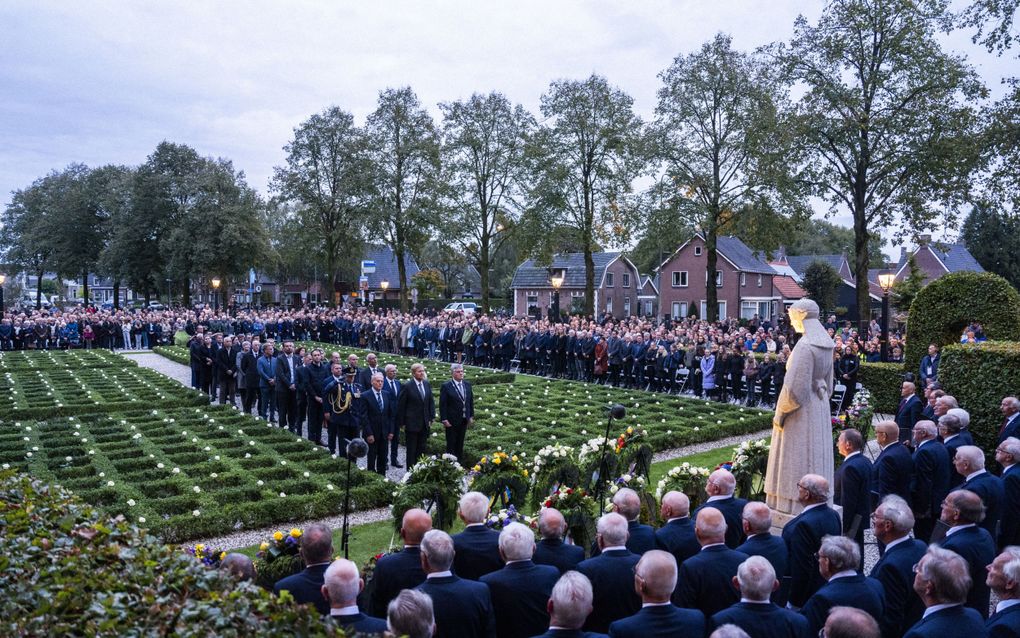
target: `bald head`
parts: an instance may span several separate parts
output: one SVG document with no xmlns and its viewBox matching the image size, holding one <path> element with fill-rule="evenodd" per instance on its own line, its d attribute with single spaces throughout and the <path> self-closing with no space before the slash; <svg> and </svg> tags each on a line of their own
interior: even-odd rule
<svg viewBox="0 0 1020 638">
<path fill-rule="evenodd" d="M 824 503 L 828 498 L 829 492 L 829 484 L 827 479 L 820 475 L 814 474 L 807 474 L 802 477 L 799 484 L 803 498 L 801 501 L 807 504 Z"/>
<path fill-rule="evenodd" d="M 662 499 L 661 510 L 662 519 L 669 520 L 675 518 L 680 518 L 689 516 L 690 512 L 690 504 L 689 497 L 684 493 L 677 491 L 670 491 L 665 494 Z"/>
<path fill-rule="evenodd" d="M 544 539 L 548 538 L 553 539 L 559 539 L 565 536 L 567 529 L 567 525 L 565 519 L 559 510 L 552 508 L 546 508 L 540 511 L 538 524 L 540 536 Z"/>
<path fill-rule="evenodd" d="M 882 446 L 887 444 L 897 440 L 899 429 L 895 421 L 890 421 L 886 420 L 875 425 L 876 438 L 879 438 L 879 442 Z"/>
<path fill-rule="evenodd" d="M 704 507 L 698 513 L 695 526 L 696 535 L 699 541 L 702 546 L 724 542 L 727 525 L 722 513 L 717 509 L 713 507 Z"/>
<path fill-rule="evenodd" d="M 984 455 L 980 448 L 971 445 L 967 445 L 958 447 L 954 462 L 958 464 L 957 470 L 966 469 L 966 472 L 959 472 L 964 476 L 970 473 L 984 469 L 985 463 Z M 961 468 L 958 463 L 966 463 L 966 468 Z"/>
<path fill-rule="evenodd" d="M 830 609 L 824 628 L 826 638 L 880 638 L 880 631 L 876 619 L 866 612 L 857 608 L 841 606 L 837 606 Z"/>
<path fill-rule="evenodd" d="M 707 490 L 710 496 L 728 496 L 732 495 L 735 489 L 735 479 L 730 471 L 723 469 L 718 469 L 711 473 L 708 482 Z"/>
<path fill-rule="evenodd" d="M 636 567 L 635 574 L 635 589 L 646 604 L 650 602 L 657 603 L 668 602 L 677 583 L 678 573 L 676 560 L 672 554 L 661 550 L 650 550 L 643 554 Z"/>
<path fill-rule="evenodd" d="M 745 531 L 747 535 L 768 533 L 772 525 L 771 511 L 766 504 L 759 501 L 751 501 L 744 507 L 742 515 L 743 519 Z"/>
<path fill-rule="evenodd" d="M 414 508 L 406 511 L 402 519 L 402 524 L 400 533 L 405 545 L 420 545 L 422 539 L 425 533 L 432 529 L 432 520 L 428 512 L 418 508 Z"/>
<path fill-rule="evenodd" d="M 629 488 L 621 488 L 613 497 L 612 501 L 616 511 L 630 522 L 636 520 L 640 514 L 641 505 L 640 499 L 635 491 Z"/>
</svg>

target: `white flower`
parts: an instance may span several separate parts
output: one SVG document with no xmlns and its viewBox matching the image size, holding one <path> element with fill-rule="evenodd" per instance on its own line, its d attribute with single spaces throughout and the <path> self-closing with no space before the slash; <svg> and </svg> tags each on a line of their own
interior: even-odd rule
<svg viewBox="0 0 1020 638">
<path fill-rule="evenodd" d="M 135 506 L 136 502 L 132 499 L 128 499 L 127 501 L 127 505 L 130 507 L 131 507 Z"/>
<path fill-rule="evenodd" d="M 101 472 L 97 475 L 101 478 L 105 477 L 105 472 Z"/>
<path fill-rule="evenodd" d="M 211 479 L 212 478 L 218 478 L 218 474 L 214 472 L 210 474 Z"/>
<path fill-rule="evenodd" d="M 112 487 L 116 484 L 112 480 L 107 482 L 107 486 Z"/>
<path fill-rule="evenodd" d="M 194 510 L 193 510 L 192 514 L 196 517 L 200 516 L 200 510 L 196 510 L 198 509 Z"/>
<path fill-rule="evenodd" d="M 175 467 L 172 469 L 172 473 L 175 474 L 179 474 L 181 470 L 180 469 L 179 467 Z"/>
<path fill-rule="evenodd" d="M 262 480 L 258 480 L 257 483 L 258 486 L 262 486 L 264 485 L 264 481 Z"/>
<path fill-rule="evenodd" d="M 201 491 L 200 487 L 196 485 L 196 486 L 193 487 L 193 491 L 196 493 L 200 493 Z"/>
<path fill-rule="evenodd" d="M 280 492 L 279 495 L 281 498 L 285 498 L 286 496 L 287 495 L 283 492 Z"/>
<path fill-rule="evenodd" d="M 285 460 L 281 460 L 281 465 L 286 465 L 287 463 L 287 461 Z"/>
<path fill-rule="evenodd" d="M 161 463 L 157 463 L 157 467 L 158 469 L 162 469 L 164 468 L 164 464 L 160 462 Z"/>
<path fill-rule="evenodd" d="M 246 453 L 245 456 L 245 458 L 251 458 L 251 454 L 250 453 Z"/>
<path fill-rule="evenodd" d="M 65 461 L 70 462 L 74 459 L 73 458 L 72 456 L 66 456 L 65 459 Z"/>
<path fill-rule="evenodd" d="M 310 473 L 306 471 L 303 474 L 303 476 L 307 478 L 308 477 L 310 476 Z"/>
<path fill-rule="evenodd" d="M 143 517 L 139 517 L 138 520 L 138 522 L 144 524 L 146 521 L 147 520 Z"/>
</svg>

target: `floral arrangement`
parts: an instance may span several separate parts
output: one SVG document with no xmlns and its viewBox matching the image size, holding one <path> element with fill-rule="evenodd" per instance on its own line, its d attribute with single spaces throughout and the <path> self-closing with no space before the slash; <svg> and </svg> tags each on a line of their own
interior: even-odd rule
<svg viewBox="0 0 1020 638">
<path fill-rule="evenodd" d="M 529 473 L 528 469 L 524 468 L 519 455 L 502 451 L 501 447 L 496 452 L 489 455 L 483 456 L 479 459 L 478 463 L 473 466 L 468 476 L 474 477 L 502 472 L 512 472 L 521 474 L 525 478 L 529 477 Z"/>
<path fill-rule="evenodd" d="M 533 509 L 537 509 L 545 497 L 554 492 L 562 485 L 579 485 L 581 474 L 577 459 L 572 447 L 560 444 L 552 444 L 540 449 L 533 460 L 531 475 L 531 499 L 530 503 Z"/>
<path fill-rule="evenodd" d="M 560 444 L 546 445 L 538 451 L 534 457 L 531 474 L 533 483 L 536 478 L 551 467 L 567 463 L 577 464 L 574 459 L 574 448 Z"/>
<path fill-rule="evenodd" d="M 542 505 L 545 508 L 553 508 L 559 510 L 563 515 L 566 521 L 568 529 L 568 535 L 575 544 L 586 548 L 591 546 L 595 539 L 596 525 L 595 517 L 596 509 L 596 502 L 584 489 L 562 486 L 546 498 Z"/>
<path fill-rule="evenodd" d="M 608 492 L 610 496 L 615 495 L 621 488 L 629 488 L 641 493 L 647 489 L 647 481 L 645 477 L 628 473 L 622 475 L 611 482 Z"/>
<path fill-rule="evenodd" d="M 292 528 L 289 533 L 278 531 L 274 532 L 271 542 L 267 541 L 262 542 L 256 557 L 271 562 L 281 556 L 290 555 L 298 555 L 299 540 L 304 532 L 298 528 Z"/>
<path fill-rule="evenodd" d="M 477 463 L 468 474 L 469 483 L 473 489 L 486 495 L 505 506 L 522 506 L 527 495 L 529 471 L 523 466 L 522 456 L 515 453 L 507 453 L 500 448 L 495 452 L 481 457 Z"/>
<path fill-rule="evenodd" d="M 690 500 L 691 511 L 700 505 L 707 497 L 705 490 L 709 476 L 711 472 L 708 468 L 693 466 L 687 462 L 674 467 L 658 482 L 655 494 L 657 500 L 661 500 L 662 496 L 670 491 L 679 491 L 687 495 Z"/>
<path fill-rule="evenodd" d="M 522 514 L 512 505 L 495 513 L 491 513 L 485 523 L 488 528 L 500 531 L 511 523 L 515 522 L 523 524 L 533 529 L 537 528 L 537 517 L 526 516 Z"/>
<path fill-rule="evenodd" d="M 844 427 L 857 429 L 867 441 L 869 435 L 874 415 L 874 400 L 872 394 L 865 388 L 863 388 L 856 393 L 847 409 L 841 417 L 844 419 Z"/>
<path fill-rule="evenodd" d="M 622 433 L 617 438 L 615 444 L 615 452 L 619 455 L 628 445 L 633 445 L 643 439 L 648 435 L 644 429 L 637 428 L 630 426 Z"/>
<path fill-rule="evenodd" d="M 764 492 L 764 479 L 768 462 L 770 442 L 765 439 L 741 442 L 734 450 L 733 458 L 729 468 L 736 481 L 738 495 L 749 500 L 763 500 Z"/>
<path fill-rule="evenodd" d="M 195 557 L 199 561 L 205 565 L 213 568 L 218 567 L 220 563 L 226 556 L 226 552 L 222 551 L 218 552 L 203 544 L 199 543 L 184 547 L 184 551 Z"/>
<path fill-rule="evenodd" d="M 594 512 L 595 501 L 589 496 L 586 490 L 562 486 L 548 496 L 542 505 L 545 508 L 551 508 L 559 510 L 563 513 L 578 508 L 584 508 Z"/>
<path fill-rule="evenodd" d="M 403 515 L 408 510 L 414 508 L 423 508 L 432 514 L 434 528 L 448 530 L 453 524 L 458 500 L 464 490 L 464 470 L 454 455 L 442 454 L 422 458 L 405 474 L 394 493 L 392 510 L 395 529 L 399 529 Z"/>
<path fill-rule="evenodd" d="M 277 531 L 272 535 L 271 540 L 262 542 L 254 560 L 256 571 L 256 583 L 265 588 L 270 588 L 277 580 L 299 572 L 304 568 L 304 563 L 299 554 L 299 541 L 303 533 L 300 528 L 293 528 L 289 532 Z"/>
</svg>

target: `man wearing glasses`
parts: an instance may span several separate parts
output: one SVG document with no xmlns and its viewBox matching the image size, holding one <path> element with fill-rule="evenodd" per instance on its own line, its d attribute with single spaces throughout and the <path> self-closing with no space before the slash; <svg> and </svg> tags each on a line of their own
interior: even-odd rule
<svg viewBox="0 0 1020 638">
<path fill-rule="evenodd" d="M 943 638 L 949 636 L 969 636 L 978 637 L 987 635 L 981 615 L 963 605 L 972 582 L 966 561 L 954 552 L 932 546 L 915 567 L 914 591 L 923 599 L 926 608 L 921 620 L 908 631 L 904 638 Z"/>
<path fill-rule="evenodd" d="M 872 525 L 876 539 L 885 546 L 885 552 L 868 576 L 882 583 L 885 594 L 885 613 L 878 619 L 884 636 L 900 636 L 920 619 L 924 608 L 923 603 L 913 589 L 913 575 L 912 568 L 926 552 L 926 544 L 909 536 L 916 521 L 906 500 L 894 495 L 886 497 L 871 516 Z"/>
</svg>

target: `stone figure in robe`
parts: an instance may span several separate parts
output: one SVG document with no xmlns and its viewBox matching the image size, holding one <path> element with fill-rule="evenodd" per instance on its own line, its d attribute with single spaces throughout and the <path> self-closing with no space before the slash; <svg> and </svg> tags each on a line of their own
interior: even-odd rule
<svg viewBox="0 0 1020 638">
<path fill-rule="evenodd" d="M 802 336 L 797 342 L 787 363 L 785 382 L 777 401 L 765 482 L 766 502 L 776 513 L 794 515 L 799 512 L 797 482 L 807 473 L 822 475 L 831 483 L 833 479 L 834 459 L 830 409 L 830 399 L 833 389 L 833 350 L 835 345 L 820 322 L 818 305 L 810 299 L 801 299 L 793 304 L 789 310 L 791 325 Z M 790 518 L 778 515 L 775 519 L 780 527 Z"/>
</svg>

